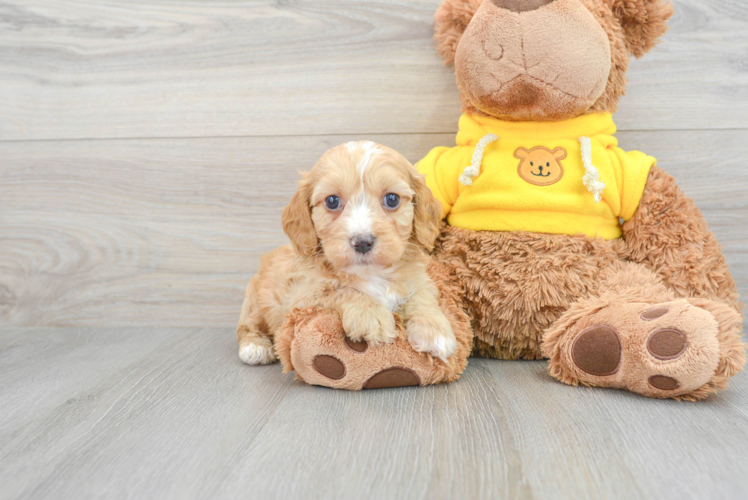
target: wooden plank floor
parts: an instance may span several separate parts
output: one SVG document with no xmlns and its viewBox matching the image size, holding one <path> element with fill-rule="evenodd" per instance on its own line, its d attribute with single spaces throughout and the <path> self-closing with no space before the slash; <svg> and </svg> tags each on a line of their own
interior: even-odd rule
<svg viewBox="0 0 748 500">
<path fill-rule="evenodd" d="M 0 498 L 157 498 L 361 498 L 401 499 L 452 498 L 524 499 L 529 498 L 620 499 L 643 498 L 674 499 L 745 498 L 748 487 L 745 460 L 748 447 L 748 376 L 737 376 L 730 390 L 699 404 L 649 400 L 626 392 L 563 386 L 545 374 L 546 362 L 507 362 L 473 359 L 465 376 L 455 384 L 424 388 L 387 389 L 354 393 L 311 387 L 282 374 L 279 366 L 249 367 L 237 360 L 231 329 L 60 328 L 4 329 L 0 334 L 0 464 Z"/>
<path fill-rule="evenodd" d="M 452 69 L 443 67 L 432 46 L 432 18 L 440 0 L 0 0 L 0 499 L 173 498 L 517 498 L 748 499 L 748 374 L 738 375 L 729 390 L 698 404 L 650 400 L 623 392 L 566 387 L 548 377 L 545 362 L 506 362 L 472 359 L 464 377 L 454 385 L 349 393 L 309 387 L 281 374 L 278 366 L 246 367 L 236 357 L 233 330 L 245 286 L 265 252 L 284 242 L 279 213 L 293 192 L 298 170 L 308 169 L 327 148 L 351 139 L 372 139 L 393 147 L 415 162 L 434 146 L 453 144 L 460 107 Z M 670 30 L 652 53 L 630 65 L 628 90 L 616 115 L 621 146 L 651 153 L 696 201 L 720 241 L 742 294 L 748 294 L 748 168 L 748 2 L 744 0 L 677 0 Z"/>
</svg>

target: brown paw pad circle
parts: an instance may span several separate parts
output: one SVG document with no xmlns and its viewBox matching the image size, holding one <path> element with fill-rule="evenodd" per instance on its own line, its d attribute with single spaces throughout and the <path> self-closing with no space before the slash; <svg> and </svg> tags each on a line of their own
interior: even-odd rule
<svg viewBox="0 0 748 500">
<path fill-rule="evenodd" d="M 669 312 L 669 308 L 665 307 L 658 307 L 656 308 L 650 309 L 641 313 L 640 318 L 645 321 L 652 321 L 659 318 L 663 316 Z"/>
<path fill-rule="evenodd" d="M 648 381 L 650 385 L 658 389 L 668 391 L 677 389 L 679 386 L 679 382 L 675 379 L 667 376 L 659 375 L 654 375 L 649 378 Z"/>
<path fill-rule="evenodd" d="M 416 386 L 420 385 L 420 377 L 410 369 L 398 367 L 395 367 L 383 370 L 370 377 L 363 386 L 364 389 L 373 389 L 412 386 Z"/>
<path fill-rule="evenodd" d="M 344 340 L 346 345 L 352 350 L 359 353 L 365 352 L 368 348 L 368 344 L 365 340 L 359 341 L 354 341 L 350 339 L 346 336 Z"/>
<path fill-rule="evenodd" d="M 651 334 L 647 342 L 647 349 L 652 356 L 660 360 L 669 360 L 674 359 L 683 354 L 687 347 L 687 340 L 685 334 L 678 330 L 672 329 L 660 329 Z"/>
<path fill-rule="evenodd" d="M 576 338 L 572 347 L 572 358 L 577 367 L 583 371 L 592 375 L 599 376 L 611 375 L 617 372 L 621 361 L 621 344 L 617 332 L 609 326 L 600 325 L 588 328 Z"/>
<path fill-rule="evenodd" d="M 345 365 L 338 359 L 333 356 L 327 355 L 317 355 L 313 360 L 313 365 L 317 372 L 328 378 L 335 380 L 342 379 L 346 373 Z"/>
</svg>

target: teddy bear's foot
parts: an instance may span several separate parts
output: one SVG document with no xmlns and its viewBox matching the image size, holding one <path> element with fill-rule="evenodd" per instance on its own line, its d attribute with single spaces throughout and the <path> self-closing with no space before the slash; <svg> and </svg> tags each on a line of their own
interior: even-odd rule
<svg viewBox="0 0 748 500">
<path fill-rule="evenodd" d="M 294 310 L 284 327 L 275 337 L 276 350 L 286 372 L 294 369 L 298 378 L 310 384 L 340 389 L 355 390 L 424 385 L 455 381 L 465 368 L 470 350 L 470 337 L 468 324 L 463 325 L 466 334 L 458 338 L 459 347 L 456 353 L 446 361 L 415 351 L 406 339 L 399 316 L 397 321 L 398 337 L 390 344 L 369 345 L 364 341 L 354 342 L 346 336 L 338 315 L 332 310 L 312 309 Z"/>
<path fill-rule="evenodd" d="M 295 369 L 298 378 L 310 384 L 342 389 L 353 390 L 435 384 L 457 380 L 465 368 L 472 347 L 473 335 L 469 318 L 461 306 L 464 290 L 446 266 L 432 261 L 426 270 L 439 290 L 439 306 L 452 327 L 457 345 L 456 350 L 446 361 L 415 350 L 407 339 L 407 335 L 399 315 L 395 315 L 398 337 L 390 344 L 370 345 L 364 342 L 354 342 L 346 336 L 337 312 L 327 309 L 295 309 L 288 315 L 286 323 L 275 335 L 274 342 L 275 351 L 283 366 L 284 373 Z"/>
<path fill-rule="evenodd" d="M 546 334 L 543 351 L 550 359 L 550 373 L 564 383 L 624 389 L 649 397 L 697 400 L 726 387 L 728 379 L 741 369 L 745 361 L 745 346 L 741 343 L 739 334 L 742 322 L 741 315 L 727 305 L 702 299 L 680 299 L 659 303 L 619 303 L 595 304 L 593 300 L 572 309 Z"/>
</svg>

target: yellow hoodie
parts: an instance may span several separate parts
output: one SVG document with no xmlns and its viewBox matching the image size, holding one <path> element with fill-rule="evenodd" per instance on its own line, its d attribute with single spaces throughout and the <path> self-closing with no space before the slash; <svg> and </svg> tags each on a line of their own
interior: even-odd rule
<svg viewBox="0 0 748 500">
<path fill-rule="evenodd" d="M 638 151 L 626 152 L 617 147 L 616 128 L 610 113 L 590 114 L 559 122 L 510 122 L 482 116 L 461 115 L 455 148 L 437 147 L 416 165 L 434 194 L 442 202 L 443 214 L 450 225 L 472 230 L 509 231 L 525 231 L 556 234 L 584 234 L 609 239 L 619 238 L 622 234 L 619 219 L 630 220 L 639 204 L 650 169 L 655 163 L 655 159 Z"/>
</svg>

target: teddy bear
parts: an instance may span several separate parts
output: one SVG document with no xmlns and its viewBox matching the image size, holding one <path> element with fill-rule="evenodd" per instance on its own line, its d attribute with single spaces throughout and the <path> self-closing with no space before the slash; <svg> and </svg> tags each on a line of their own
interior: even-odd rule
<svg viewBox="0 0 748 500">
<path fill-rule="evenodd" d="M 473 356 L 506 359 L 549 359 L 549 374 L 563 383 L 627 390 L 648 397 L 696 401 L 725 388 L 746 362 L 742 338 L 742 304 L 718 243 L 697 207 L 650 155 L 619 148 L 612 114 L 625 91 L 628 61 L 649 51 L 665 31 L 674 8 L 663 0 L 444 0 L 434 17 L 437 52 L 454 68 L 462 106 L 455 146 L 434 148 L 416 165 L 442 207 L 443 223 L 432 256 L 446 285 L 440 287 L 443 304 L 459 304 L 470 323 L 461 340 L 471 339 Z M 315 384 L 348 389 L 365 388 L 363 381 L 350 385 L 320 373 L 312 361 L 330 351 L 351 358 L 339 320 L 324 311 L 301 311 L 291 318 L 276 344 L 286 371 L 297 367 L 301 378 Z M 405 341 L 379 347 L 379 354 L 332 370 L 358 381 L 393 366 L 414 373 Z M 420 384 L 454 381 L 465 366 L 463 349 L 448 365 L 421 357 L 420 374 L 432 366 L 432 375 L 418 378 Z M 415 378 L 401 378 L 390 386 L 416 384 Z"/>
<path fill-rule="evenodd" d="M 549 374 L 565 383 L 624 389 L 655 398 L 699 400 L 723 388 L 745 363 L 745 347 L 741 340 L 741 302 L 720 247 L 699 210 L 654 159 L 638 151 L 625 152 L 618 147 L 612 115 L 625 89 L 628 59 L 645 55 L 665 31 L 674 8 L 663 0 L 444 0 L 436 14 L 435 36 L 439 54 L 454 67 L 462 105 L 456 148 L 435 148 L 417 165 L 435 196 L 441 201 L 446 222 L 435 251 L 436 259 L 451 268 L 462 280 L 466 294 L 463 301 L 474 329 L 474 355 L 505 359 L 549 359 Z"/>
</svg>

